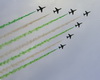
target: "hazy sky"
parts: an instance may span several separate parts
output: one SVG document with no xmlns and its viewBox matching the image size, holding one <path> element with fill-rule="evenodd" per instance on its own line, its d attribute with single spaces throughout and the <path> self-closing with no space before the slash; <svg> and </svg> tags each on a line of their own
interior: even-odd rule
<svg viewBox="0 0 100 80">
<path fill-rule="evenodd" d="M 100 35 L 99 37 L 100 31 L 100 14 L 99 16 L 100 10 L 100 1 L 98 0 L 0 0 L 0 25 L 1 25 L 19 17 L 24 15 L 37 9 L 39 5 L 42 6 L 46 6 L 46 8 L 43 13 L 37 13 L 37 12 L 21 20 L 2 29 L 0 29 L 0 36 L 9 32 L 25 24 L 42 16 L 47 14 L 51 14 L 50 15 L 43 19 L 33 24 L 28 27 L 13 34 L 1 40 L 0 39 L 0 44 L 1 44 L 25 32 L 45 23 L 62 15 L 66 13 L 70 10 L 70 8 L 74 9 L 78 9 L 74 16 L 70 15 L 67 16 L 45 27 L 37 32 L 31 34 L 6 47 L 2 49 L 0 49 L 0 54 L 1 56 L 4 52 L 8 51 L 13 48 L 19 46 L 17 45 L 22 44 L 29 40 L 46 32 L 62 24 L 63 24 L 76 17 L 81 16 L 80 19 L 77 20 L 68 25 L 52 34 L 37 41 L 25 47 L 2 59 L 0 59 L 0 62 L 7 59 L 12 56 L 17 54 L 22 51 L 27 49 L 40 42 L 58 33 L 59 32 L 61 32 L 66 29 L 75 25 L 77 21 L 79 22 L 83 22 L 81 28 L 74 28 L 74 29 L 47 43 L 36 49 L 31 51 L 30 54 L 27 54 L 16 60 L 4 66 L 0 66 L 0 70 L 1 70 L 5 67 L 24 58 L 25 58 L 30 55 L 33 54 L 41 49 L 42 49 L 55 42 L 63 39 L 64 40 L 60 43 L 63 44 L 67 44 L 65 48 L 62 50 L 58 50 L 55 52 L 44 58 L 21 70 L 3 79 L 4 80 L 99 80 L 100 78 Z M 59 14 L 53 14 L 53 12 L 52 12 L 55 7 L 62 8 L 62 9 Z M 90 11 L 91 11 L 91 14 L 87 17 L 83 17 L 82 15 L 85 10 Z M 66 37 L 68 33 L 73 34 L 75 34 L 74 35 L 71 40 L 67 39 L 66 38 Z M 47 52 L 56 48 L 60 45 L 59 44 L 44 52 L 43 54 L 47 53 Z M 27 61 L 22 64 L 29 62 Z M 32 60 L 35 58 L 31 59 Z"/>
</svg>

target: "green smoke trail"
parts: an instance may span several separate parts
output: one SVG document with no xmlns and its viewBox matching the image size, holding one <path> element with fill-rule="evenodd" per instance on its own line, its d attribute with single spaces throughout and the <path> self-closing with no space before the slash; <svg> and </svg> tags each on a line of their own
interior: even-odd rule
<svg viewBox="0 0 100 80">
<path fill-rule="evenodd" d="M 26 67 L 39 60 L 43 58 L 56 51 L 57 50 L 58 50 L 58 48 L 53 50 L 37 58 L 24 65 L 21 66 L 7 73 L 2 76 L 0 76 L 0 79 L 2 79 L 18 71 Z"/>
<path fill-rule="evenodd" d="M 2 44 L 0 44 L 0 49 L 5 46 L 10 44 L 26 36 L 34 32 L 35 31 L 36 31 L 52 23 L 53 22 L 58 20 L 66 16 L 68 14 L 65 14 L 61 16 L 46 23 L 36 28 L 25 33 L 19 36 L 18 36 L 15 38 Z"/>
<path fill-rule="evenodd" d="M 31 12 L 23 16 L 13 20 L 7 23 L 0 26 L 0 28 L 3 28 L 7 26 L 20 20 L 36 12 L 37 11 L 32 11 L 34 12 Z"/>
<path fill-rule="evenodd" d="M 50 31 L 39 36 L 27 42 L 26 43 L 19 46 L 13 49 L 12 49 L 9 51 L 5 53 L 2 53 L 4 54 L 0 56 L 0 58 L 2 58 L 9 55 L 10 54 L 28 45 L 37 40 L 38 40 L 43 37 L 53 32 L 54 32 L 59 29 L 65 26 L 74 21 L 78 19 L 79 17 L 76 18 L 71 20 L 66 23 L 63 24 L 57 27 Z"/>
<path fill-rule="evenodd" d="M 62 40 L 58 41 L 55 43 L 51 45 L 47 46 L 45 46 L 47 47 L 43 49 L 27 57 L 15 63 L 10 65 L 11 66 L 8 66 L 5 68 L 1 70 L 0 69 L 0 74 L 4 74 L 3 73 L 8 71 L 10 69 L 15 67 L 16 66 L 17 66 L 22 63 L 28 60 L 29 59 L 30 59 L 36 56 L 37 55 L 42 53 L 54 46 L 60 43 Z"/>
<path fill-rule="evenodd" d="M 0 67 L 1 66 L 10 62 L 11 61 L 16 59 L 17 58 L 22 56 L 23 55 L 24 55 L 34 49 L 46 43 L 47 42 L 48 42 L 53 39 L 61 35 L 70 30 L 74 28 L 75 27 L 72 27 L 68 29 L 52 37 L 48 39 L 47 39 L 40 43 L 35 45 L 35 46 L 32 47 L 22 52 L 17 55 L 10 58 L 0 63 Z"/>
<path fill-rule="evenodd" d="M 25 28 L 34 23 L 50 15 L 48 14 L 46 15 L 45 15 L 39 18 L 28 23 L 20 27 L 13 30 L 12 31 L 5 34 L 1 36 L 0 35 L 0 39 L 1 39 L 10 35 L 13 34 L 13 33 Z"/>
</svg>

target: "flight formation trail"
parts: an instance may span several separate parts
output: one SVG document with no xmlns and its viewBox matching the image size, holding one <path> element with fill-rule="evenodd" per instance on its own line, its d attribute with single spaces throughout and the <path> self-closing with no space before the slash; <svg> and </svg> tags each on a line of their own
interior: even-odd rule
<svg viewBox="0 0 100 80">
<path fill-rule="evenodd" d="M 73 19 L 68 22 L 65 23 L 60 26 L 57 27 L 50 31 L 39 36 L 29 41 L 28 41 L 25 43 L 21 45 L 16 48 L 12 49 L 9 51 L 5 53 L 2 53 L 4 54 L 0 56 L 0 58 L 2 58 L 12 53 L 13 52 L 14 52 L 30 44 L 35 41 L 36 41 L 45 36 L 46 36 L 51 33 L 54 32 L 59 29 L 65 26 L 74 21 L 78 19 L 80 17 L 76 17 L 78 18 Z"/>
<path fill-rule="evenodd" d="M 9 76 L 10 75 L 20 70 L 25 68 L 26 67 L 39 60 L 45 57 L 54 52 L 58 50 L 58 49 L 59 48 L 55 49 L 39 57 L 33 60 L 28 63 L 17 68 L 12 70 L 12 71 L 9 72 L 1 76 L 0 75 L 0 79 L 2 79 Z"/>
<path fill-rule="evenodd" d="M 13 20 L 7 23 L 0 26 L 0 28 L 4 28 L 5 27 L 18 21 L 26 17 L 31 15 L 32 14 L 36 12 L 37 11 L 32 11 L 34 12 L 31 12 L 23 16 Z"/>
<path fill-rule="evenodd" d="M 2 36 L 0 36 L 0 40 L 1 39 L 10 35 L 13 34 L 13 33 L 25 28 L 34 23 L 48 16 L 49 14 L 46 15 L 41 17 L 28 23 L 23 26 L 20 27 L 14 30 L 13 30 L 10 32 Z"/>
<path fill-rule="evenodd" d="M 38 52 L 35 52 L 37 53 L 30 55 L 32 56 L 27 57 L 24 59 L 22 59 L 22 60 L 10 65 L 11 66 L 9 66 L 5 68 L 0 71 L 0 74 L 4 74 L 3 73 L 8 71 L 10 69 L 22 63 L 31 58 L 32 58 L 37 55 L 40 54 L 49 49 L 52 47 L 53 47 L 62 41 L 57 41 L 57 42 L 51 45 L 46 47 L 46 48 L 43 49 Z"/>
<path fill-rule="evenodd" d="M 66 46 L 66 44 L 62 45 L 64 44 L 60 44 L 60 46 L 59 47 L 52 50 L 45 54 L 42 53 L 49 49 L 61 42 L 62 40 L 59 41 L 57 41 L 57 42 L 46 47 L 41 50 L 38 51 L 33 54 L 28 56 L 29 57 L 24 57 L 26 58 L 22 59 L 19 61 L 11 64 L 6 67 L 5 67 L 1 70 L 0 71 L 1 77 L 0 75 L 0 80 L 7 77 L 12 74 L 20 70 L 25 68 L 35 62 L 36 62 L 41 59 L 56 51 L 61 48 L 63 49 L 64 46 Z M 1 62 L 0 61 L 0 66 L 1 66 L 5 65 L 6 66 L 5 64 L 10 63 L 10 62 L 20 58 L 24 55 L 28 54 L 30 52 L 38 47 L 40 47 L 44 44 L 49 42 L 54 39 L 71 30 L 75 28 L 76 27 L 78 27 L 79 28 L 82 23 L 83 22 L 79 23 L 78 21 L 76 25 L 75 23 L 75 26 L 69 28 L 57 34 L 52 36 L 53 37 L 48 36 L 50 37 L 46 39 L 45 40 L 40 42 L 41 43 L 38 43 L 27 49 L 14 55 L 15 56 L 10 57 L 7 59 Z M 0 49 L 4 48 L 4 47 L 9 45 L 19 40 L 20 39 L 25 37 L 31 34 L 36 31 L 39 32 L 37 31 L 52 23 L 58 20 L 63 18 L 69 14 L 70 16 L 70 14 L 74 15 L 75 11 L 77 11 L 77 9 L 73 10 L 74 9 L 69 9 L 71 10 L 67 12 L 69 13 L 64 14 L 61 16 L 52 20 L 51 20 L 48 22 L 30 30 L 18 36 L 13 38 L 10 40 L 0 44 Z M 51 33 L 52 33 L 61 28 L 78 19 L 79 18 L 81 17 L 77 17 L 77 18 L 70 20 L 70 21 L 63 24 L 45 33 L 43 33 L 43 34 L 36 37 L 24 43 L 25 44 L 17 45 L 19 46 L 5 53 L 0 56 L 0 59 L 6 56 L 7 56 L 12 53 L 23 48 L 23 47 L 28 46 L 28 45 L 33 43 L 33 42 L 38 40 L 50 34 Z M 48 16 L 49 15 L 51 14 L 47 14 L 47 15 L 41 17 L 28 23 L 27 23 L 24 25 L 16 29 L 12 30 L 12 31 L 5 34 L 1 36 L 0 35 L 0 39 L 4 38 L 12 34 L 13 34 L 13 33 L 25 28 L 34 23 Z M 32 11 L 34 12 L 31 12 L 23 16 L 13 20 L 0 26 L 0 30 L 1 29 L 10 25 L 22 19 L 31 15 L 36 12 L 36 11 Z M 43 12 L 43 9 L 47 7 L 43 6 L 45 7 L 37 6 L 40 8 L 35 10 L 37 10 L 37 12 L 41 11 L 39 12 Z M 61 8 L 59 8 L 59 9 L 55 7 L 55 10 L 53 10 L 53 13 L 55 13 L 59 14 L 59 10 L 63 9 Z M 92 11 L 87 12 L 89 11 L 85 11 L 85 13 L 83 13 L 83 16 L 88 16 L 88 14 Z M 75 34 L 67 34 L 69 35 L 65 37 L 71 39 L 71 37 Z M 26 62 L 27 60 L 28 62 L 23 65 L 21 63 L 25 62 L 25 60 Z M 34 57 L 38 55 L 38 58 L 34 58 Z M 44 54 L 41 56 L 39 56 L 39 54 Z M 29 60 L 32 59 L 32 61 L 29 61 L 28 60 Z M 18 68 L 15 68 L 16 67 Z"/>
<path fill-rule="evenodd" d="M 37 44 L 34 46 L 20 53 L 19 54 L 12 57 L 2 62 L 0 62 L 0 66 L 1 66 L 10 62 L 11 61 L 16 59 L 17 58 L 22 56 L 23 55 L 24 55 L 34 49 L 50 41 L 53 39 L 54 39 L 59 36 L 70 30 L 74 28 L 75 27 L 70 27 L 72 28 L 67 29 L 64 31 L 56 35 L 55 35 L 52 37 L 41 42 L 42 43 Z"/>
<path fill-rule="evenodd" d="M 4 43 L 0 44 L 0 49 L 3 48 L 3 47 L 8 45 L 24 37 L 34 32 L 35 31 L 36 31 L 52 23 L 66 16 L 68 14 L 65 14 L 61 16 L 46 23 L 36 28 L 25 33 L 19 36 L 18 36 L 15 38 L 11 40 Z"/>
</svg>

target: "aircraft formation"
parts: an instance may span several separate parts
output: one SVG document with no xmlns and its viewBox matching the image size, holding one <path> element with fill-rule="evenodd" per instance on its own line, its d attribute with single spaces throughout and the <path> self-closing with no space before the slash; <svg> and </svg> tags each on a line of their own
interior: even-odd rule
<svg viewBox="0 0 100 80">
<path fill-rule="evenodd" d="M 67 44 L 59 44 L 61 45 L 57 48 L 62 49 L 66 46 L 66 45 Z M 68 34 L 69 35 L 65 37 L 68 39 L 68 38 L 71 39 L 74 34 Z"/>
<path fill-rule="evenodd" d="M 74 26 L 75 27 L 72 27 L 68 29 L 49 38 L 44 40 L 45 41 L 42 41 L 39 43 L 23 51 L 13 56 L 8 58 L 8 59 L 1 62 L 0 61 L 0 66 L 2 66 L 9 63 L 11 61 L 15 60 L 23 55 L 27 55 L 25 54 L 36 48 L 44 44 L 45 43 L 49 42 L 50 40 L 54 39 L 59 36 L 72 29 L 78 27 L 76 28 L 80 28 L 83 23 L 81 22 L 76 22 Z M 14 42 L 15 42 L 20 39 L 25 37 L 30 34 L 31 34 L 36 31 L 56 21 L 64 17 L 68 14 L 70 15 L 74 15 L 77 10 L 78 9 L 70 9 L 67 14 L 64 14 L 61 16 L 49 21 L 50 22 L 44 23 L 44 24 L 26 32 L 25 33 L 15 37 L 12 39 L 1 44 L 0 45 L 0 49 L 1 49 L 6 46 L 13 43 Z M 67 22 L 64 24 L 55 28 L 48 32 L 38 36 L 39 37 L 34 38 L 31 40 L 30 40 L 23 44 L 18 45 L 18 47 L 16 47 L 7 52 L 2 55 L 0 55 L 0 58 L 2 58 L 9 55 L 10 54 L 16 52 L 18 50 L 19 50 L 24 47 L 40 39 L 41 39 L 41 38 L 46 36 L 52 32 L 54 32 L 59 29 L 66 25 L 67 25 L 72 22 L 79 18 L 80 17 L 77 17 L 71 20 L 72 21 Z M 14 73 L 19 70 L 20 70 L 33 63 L 39 60 L 55 51 L 59 49 L 63 49 L 68 45 L 66 44 L 61 44 L 60 42 L 62 41 L 62 40 L 58 42 L 45 48 L 45 49 L 39 51 L 38 54 L 43 53 L 43 51 L 44 51 L 57 44 L 57 43 L 60 43 L 58 46 L 57 47 L 57 48 L 44 55 L 39 57 L 28 63 L 26 63 L 26 64 L 19 67 L 1 76 L 0 75 L 0 79 L 3 78 L 4 78 Z M 45 5 L 44 7 L 38 6 L 38 8 L 34 11 L 23 16 L 13 20 L 7 23 L 0 26 L 0 28 L 3 28 L 22 19 L 30 15 L 31 14 L 35 13 L 36 11 L 41 13 L 44 12 L 44 11 L 46 7 Z M 7 37 L 9 35 L 13 34 L 13 33 L 18 31 L 19 30 L 23 29 L 27 27 L 35 22 L 40 20 L 46 17 L 47 16 L 49 15 L 44 15 L 46 16 L 43 16 L 39 18 L 24 25 L 15 29 L 16 30 L 10 30 L 12 31 L 8 33 L 3 35 L 0 39 L 3 38 Z M 1 70 L 0 69 L 0 74 L 4 74 L 3 73 L 8 71 L 9 68 L 12 68 L 12 65 L 14 65 L 14 67 L 18 65 L 19 63 L 27 60 L 35 56 L 32 56 L 37 54 L 37 53 L 32 55 L 29 57 L 25 57 L 27 58 L 23 59 L 19 62 L 12 64 L 5 68 Z M 59 8 L 55 7 L 54 10 L 51 11 L 55 14 L 59 14 L 62 9 L 63 8 Z M 66 39 L 73 39 L 71 38 L 75 35 L 73 34 L 68 33 L 65 38 Z M 86 16 L 88 17 L 88 16 L 91 11 L 86 11 L 81 15 Z"/>
<path fill-rule="evenodd" d="M 55 13 L 59 14 L 59 11 L 63 8 L 58 8 L 56 6 L 54 11 L 53 9 L 53 13 Z M 71 10 L 67 13 L 74 15 L 77 10 L 78 9 L 73 10 L 75 9 L 69 9 Z M 47 8 L 44 6 L 45 7 L 37 6 L 40 8 L 38 9 L 37 10 L 38 13 L 39 11 L 42 12 L 43 12 L 43 9 Z M 63 48 L 67 45 L 65 44 L 59 44 L 61 45 L 57 47 L 60 49 L 65 49 Z M 83 16 L 88 16 L 91 11 L 85 11 L 83 14 Z M 79 28 L 82 23 L 82 22 L 79 23 L 78 21 L 75 25 L 75 27 L 78 27 Z M 67 34 L 69 35 L 65 37 L 68 39 L 68 38 L 71 39 L 74 34 Z"/>
<path fill-rule="evenodd" d="M 37 10 L 38 13 L 39 11 L 42 12 L 43 12 L 43 11 L 46 7 L 45 5 L 44 7 L 38 6 L 39 8 Z M 69 9 L 71 10 L 67 13 L 74 15 L 74 14 L 77 10 L 78 9 L 73 10 L 75 9 Z M 59 11 L 63 8 L 59 8 L 55 7 L 55 11 L 54 9 L 53 12 L 59 14 Z M 85 11 L 83 14 L 83 16 L 88 16 L 91 11 Z"/>
</svg>

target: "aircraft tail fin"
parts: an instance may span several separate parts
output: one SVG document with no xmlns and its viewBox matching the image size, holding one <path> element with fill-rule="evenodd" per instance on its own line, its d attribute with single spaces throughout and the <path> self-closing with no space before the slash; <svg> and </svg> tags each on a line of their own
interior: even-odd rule
<svg viewBox="0 0 100 80">
<path fill-rule="evenodd" d="M 77 25 L 74 26 L 77 27 Z"/>
<path fill-rule="evenodd" d="M 37 13 L 39 10 L 40 9 L 37 9 Z"/>
<path fill-rule="evenodd" d="M 69 38 L 69 36 L 66 36 L 66 38 Z"/>
<path fill-rule="evenodd" d="M 57 47 L 60 49 L 62 47 Z"/>
<path fill-rule="evenodd" d="M 71 12 L 68 13 L 71 14 Z"/>
<path fill-rule="evenodd" d="M 83 13 L 83 17 L 84 16 L 87 14 Z"/>
<path fill-rule="evenodd" d="M 54 13 L 57 11 L 53 10 Z"/>
</svg>

